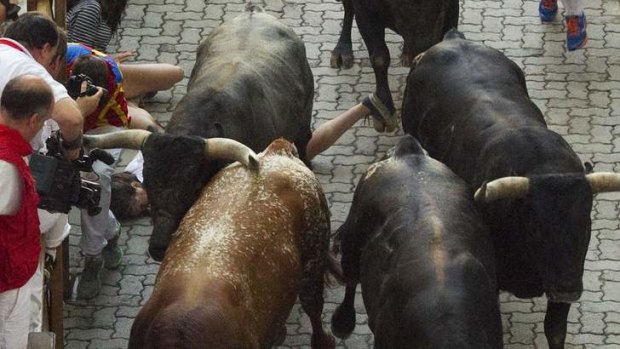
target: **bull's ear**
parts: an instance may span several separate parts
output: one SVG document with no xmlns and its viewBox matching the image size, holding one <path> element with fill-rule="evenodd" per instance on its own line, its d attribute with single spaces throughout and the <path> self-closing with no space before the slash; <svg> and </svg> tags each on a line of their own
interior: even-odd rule
<svg viewBox="0 0 620 349">
<path fill-rule="evenodd" d="M 501 199 L 511 199 L 522 198 L 526 196 L 529 190 L 529 179 L 526 177 L 520 177 L 512 176 L 510 177 L 502 177 L 489 182 L 484 182 L 480 188 L 475 192 L 474 199 L 477 201 L 489 202 Z"/>
<path fill-rule="evenodd" d="M 620 191 L 620 174 L 615 173 L 611 172 L 598 172 L 596 173 L 587 174 L 586 177 L 592 189 L 592 193 L 594 194 L 602 192 Z"/>
<path fill-rule="evenodd" d="M 590 162 L 584 162 L 584 166 L 586 174 L 589 174 L 593 172 L 593 164 Z"/>
</svg>

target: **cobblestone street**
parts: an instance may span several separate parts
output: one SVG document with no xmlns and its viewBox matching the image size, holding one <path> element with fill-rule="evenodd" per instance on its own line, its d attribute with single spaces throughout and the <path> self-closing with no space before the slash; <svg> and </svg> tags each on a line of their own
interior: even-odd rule
<svg viewBox="0 0 620 349">
<path fill-rule="evenodd" d="M 616 0 L 587 0 L 587 12 L 589 41 L 585 49 L 569 53 L 565 51 L 565 33 L 561 13 L 552 24 L 541 24 L 538 15 L 538 0 L 461 0 L 459 29 L 467 38 L 501 50 L 525 70 L 529 93 L 544 114 L 551 128 L 563 135 L 582 159 L 593 163 L 595 171 L 620 171 L 620 103 L 620 3 Z M 186 78 L 171 90 L 160 92 L 144 106 L 164 125 L 185 92 L 198 44 L 219 24 L 238 15 L 245 6 L 242 0 L 130 0 L 113 49 L 118 50 L 135 50 L 137 62 L 163 62 L 182 66 Z M 120 269 L 103 271 L 103 287 L 99 296 L 90 301 L 70 301 L 65 304 L 65 341 L 68 348 L 126 348 L 133 319 L 151 295 L 159 265 L 146 255 L 147 241 L 151 231 L 150 218 L 124 222 L 121 242 L 125 255 Z M 334 0 L 264 0 L 264 9 L 293 28 L 304 41 L 315 81 L 314 118 L 315 127 L 350 108 L 374 89 L 374 75 L 368 59 L 368 53 L 355 24 L 353 30 L 354 66 L 347 70 L 330 69 L 330 54 L 338 39 L 343 15 L 342 4 Z M 584 291 L 580 301 L 572 306 L 568 325 L 567 348 L 620 348 L 620 238 L 618 215 L 620 192 L 597 195 L 594 203 L 592 236 L 585 266 Z M 402 135 L 402 130 L 393 135 L 377 133 L 369 122 L 359 122 L 332 147 L 313 160 L 314 171 L 322 184 L 331 209 L 332 231 L 338 228 L 346 218 L 357 182 L 371 164 L 381 158 Z M 542 326 L 547 301 L 543 298 L 529 300 L 500 294 L 505 348 L 548 348 Z M 399 110 L 409 68 L 400 66 L 401 38 L 390 31 L 387 36 L 392 59 L 389 79 L 396 106 Z M 287 322 L 288 336 L 281 348 L 310 348 L 311 323 L 299 306 L 295 306 Z M 358 286 L 357 309 L 357 326 L 349 339 L 337 341 L 337 348 L 372 348 L 373 341 Z M 83 262 L 78 247 L 80 233 L 79 214 L 71 212 L 70 257 L 71 273 L 80 273 Z M 333 312 L 344 296 L 344 286 L 327 289 L 323 315 L 326 328 Z M 124 151 L 119 170 L 132 158 L 134 151 Z"/>
</svg>

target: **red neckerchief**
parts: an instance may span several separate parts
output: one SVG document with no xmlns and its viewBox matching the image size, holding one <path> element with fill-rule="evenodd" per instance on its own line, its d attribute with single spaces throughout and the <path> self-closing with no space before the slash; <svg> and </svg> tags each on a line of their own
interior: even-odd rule
<svg viewBox="0 0 620 349">
<path fill-rule="evenodd" d="M 25 53 L 24 49 L 12 41 L 2 38 L 0 38 L 0 45 L 3 44 L 7 46 L 11 47 Z"/>
</svg>

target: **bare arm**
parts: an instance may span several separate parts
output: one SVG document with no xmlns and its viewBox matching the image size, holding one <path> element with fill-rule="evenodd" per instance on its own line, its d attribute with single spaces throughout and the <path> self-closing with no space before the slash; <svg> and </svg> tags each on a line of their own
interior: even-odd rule
<svg viewBox="0 0 620 349">
<path fill-rule="evenodd" d="M 360 103 L 354 106 L 336 117 L 321 124 L 312 134 L 312 136 L 306 147 L 306 151 L 308 159 L 312 159 L 317 155 L 327 149 L 332 145 L 350 128 L 360 119 L 369 115 L 371 111 Z"/>
</svg>

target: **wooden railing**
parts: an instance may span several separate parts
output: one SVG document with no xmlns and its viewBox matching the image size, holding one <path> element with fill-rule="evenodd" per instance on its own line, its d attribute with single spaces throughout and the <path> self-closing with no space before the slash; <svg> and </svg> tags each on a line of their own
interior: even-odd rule
<svg viewBox="0 0 620 349">
<path fill-rule="evenodd" d="M 46 13 L 56 22 L 59 27 L 65 28 L 66 23 L 67 1 L 65 0 L 27 0 L 27 11 L 37 11 L 41 12 Z"/>
</svg>

